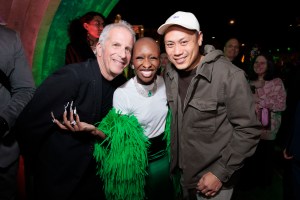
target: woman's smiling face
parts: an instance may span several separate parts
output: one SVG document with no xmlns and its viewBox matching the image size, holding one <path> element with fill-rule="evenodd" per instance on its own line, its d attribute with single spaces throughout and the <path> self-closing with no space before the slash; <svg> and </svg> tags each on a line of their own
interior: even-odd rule
<svg viewBox="0 0 300 200">
<path fill-rule="evenodd" d="M 156 73 L 159 67 L 160 63 L 160 50 L 158 45 L 154 39 L 145 37 L 138 40 L 134 45 L 132 59 L 132 64 L 134 65 L 134 69 L 139 83 L 146 85 L 152 84 L 156 76 Z"/>
</svg>

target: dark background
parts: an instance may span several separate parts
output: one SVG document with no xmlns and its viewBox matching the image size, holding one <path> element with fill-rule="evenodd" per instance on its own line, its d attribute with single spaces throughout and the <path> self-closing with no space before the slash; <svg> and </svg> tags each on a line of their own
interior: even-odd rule
<svg viewBox="0 0 300 200">
<path fill-rule="evenodd" d="M 136 1 L 138 0 L 120 0 L 108 16 L 108 20 L 113 21 L 116 15 L 120 14 L 123 19 L 134 25 L 143 25 L 145 30 L 144 36 L 150 36 L 161 41 L 161 37 L 156 32 L 157 28 L 167 20 L 167 18 L 177 11 L 186 11 L 194 13 L 198 19 L 200 24 L 200 28 L 204 36 L 204 44 L 213 44 L 218 48 L 222 48 L 226 40 L 231 37 L 237 37 L 245 46 L 250 48 L 256 44 L 263 48 L 273 51 L 284 51 L 288 48 L 299 50 L 300 44 L 300 13 L 299 9 L 296 5 L 296 1 L 283 1 L 276 3 L 272 3 L 263 0 L 259 1 L 222 1 L 221 3 L 216 1 L 198 1 L 184 0 L 179 2 L 168 0 Z M 235 25 L 229 25 L 230 18 L 236 21 Z"/>
</svg>

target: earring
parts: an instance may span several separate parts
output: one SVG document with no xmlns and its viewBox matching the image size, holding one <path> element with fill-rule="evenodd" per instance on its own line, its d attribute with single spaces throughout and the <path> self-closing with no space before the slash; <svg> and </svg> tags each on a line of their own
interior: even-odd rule
<svg viewBox="0 0 300 200">
<path fill-rule="evenodd" d="M 132 63 L 131 68 L 134 69 L 134 65 Z"/>
</svg>

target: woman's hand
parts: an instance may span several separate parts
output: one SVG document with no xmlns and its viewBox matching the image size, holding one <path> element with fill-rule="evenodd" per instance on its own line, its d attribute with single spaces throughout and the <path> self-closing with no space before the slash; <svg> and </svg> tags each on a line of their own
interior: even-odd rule
<svg viewBox="0 0 300 200">
<path fill-rule="evenodd" d="M 89 132 L 94 135 L 96 136 L 100 136 L 103 140 L 106 137 L 104 133 L 96 128 L 94 125 L 85 122 L 81 122 L 80 119 L 80 118 L 76 111 L 76 108 L 73 109 L 71 105 L 70 107 L 70 111 L 69 120 L 68 117 L 67 110 L 66 108 L 63 114 L 63 122 L 61 122 L 55 118 L 55 117 L 52 111 L 51 114 L 51 115 L 53 123 L 57 124 L 61 129 L 65 130 L 69 130 L 73 132 Z M 75 120 L 74 118 L 75 116 Z"/>
</svg>

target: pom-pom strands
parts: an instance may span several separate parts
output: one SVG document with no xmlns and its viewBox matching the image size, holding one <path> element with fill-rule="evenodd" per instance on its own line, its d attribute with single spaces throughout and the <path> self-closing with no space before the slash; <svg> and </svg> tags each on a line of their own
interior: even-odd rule
<svg viewBox="0 0 300 200">
<path fill-rule="evenodd" d="M 104 182 L 104 189 L 107 200 L 140 200 L 145 198 L 144 188 L 145 186 L 145 176 L 147 175 L 146 168 L 148 164 L 147 153 L 149 145 L 148 139 L 144 134 L 144 130 L 138 122 L 137 118 L 132 115 L 123 115 L 119 112 L 118 112 L 113 108 L 107 115 L 98 125 L 98 129 L 102 131 L 106 134 L 106 140 L 96 142 L 94 152 L 94 157 L 98 164 L 98 174 Z"/>
</svg>

